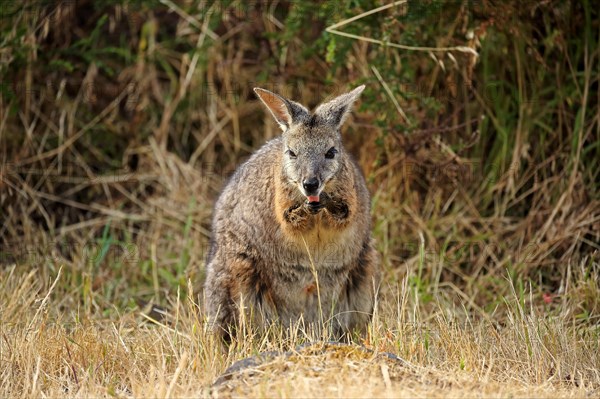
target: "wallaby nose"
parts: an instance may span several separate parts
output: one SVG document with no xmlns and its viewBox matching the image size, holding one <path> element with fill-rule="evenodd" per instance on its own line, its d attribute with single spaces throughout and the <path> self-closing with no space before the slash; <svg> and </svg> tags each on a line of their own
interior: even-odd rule
<svg viewBox="0 0 600 399">
<path fill-rule="evenodd" d="M 319 186 L 319 182 L 317 178 L 316 177 L 312 177 L 303 181 L 303 187 L 305 190 L 307 195 L 314 194 L 317 190 Z"/>
</svg>

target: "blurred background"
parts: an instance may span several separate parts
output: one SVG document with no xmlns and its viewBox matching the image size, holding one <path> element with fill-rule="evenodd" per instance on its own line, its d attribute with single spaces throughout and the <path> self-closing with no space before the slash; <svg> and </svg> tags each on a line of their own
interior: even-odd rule
<svg viewBox="0 0 600 399">
<path fill-rule="evenodd" d="M 432 301 L 463 305 L 466 310 L 500 317 L 502 300 L 514 290 L 525 305 L 564 315 L 578 325 L 597 325 L 600 312 L 600 188 L 599 19 L 597 3 L 586 1 L 409 0 L 395 3 L 371 0 L 283 1 L 203 1 L 151 0 L 99 1 L 3 0 L 0 6 L 0 271 L 18 274 L 31 273 L 40 291 L 60 273 L 64 273 L 54 290 L 61 310 L 112 318 L 150 303 L 169 306 L 174 294 L 194 289 L 200 296 L 212 207 L 229 174 L 255 150 L 281 132 L 251 91 L 260 86 L 312 107 L 326 99 L 365 83 L 367 87 L 343 133 L 345 144 L 362 166 L 372 195 L 373 230 L 385 269 L 385 291 L 393 291 L 407 275 L 424 308 Z"/>
</svg>

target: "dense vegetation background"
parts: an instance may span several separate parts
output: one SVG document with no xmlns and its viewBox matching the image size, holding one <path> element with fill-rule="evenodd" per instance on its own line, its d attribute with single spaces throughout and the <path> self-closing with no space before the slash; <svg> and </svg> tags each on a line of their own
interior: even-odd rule
<svg viewBox="0 0 600 399">
<path fill-rule="evenodd" d="M 427 309 L 459 306 L 471 317 L 489 319 L 499 326 L 505 325 L 511 297 L 520 306 L 564 321 L 598 346 L 600 308 L 600 74 L 599 61 L 600 21 L 596 4 L 590 1 L 409 0 L 390 3 L 369 0 L 285 1 L 204 1 L 192 0 L 60 1 L 26 0 L 0 2 L 0 271 L 6 280 L 35 271 L 33 287 L 42 294 L 61 272 L 60 283 L 52 288 L 58 303 L 50 312 L 70 322 L 84 317 L 117 319 L 151 302 L 171 309 L 177 292 L 200 294 L 212 206 L 225 180 L 240 162 L 279 131 L 253 95 L 252 87 L 261 86 L 313 107 L 329 96 L 365 83 L 368 87 L 344 132 L 345 143 L 363 167 L 373 199 L 373 225 L 386 276 L 383 298 L 392 297 L 406 283 L 426 316 Z M 21 323 L 24 314 L 3 309 L 3 323 Z M 1 298 L 13 296 L 0 281 Z"/>
</svg>

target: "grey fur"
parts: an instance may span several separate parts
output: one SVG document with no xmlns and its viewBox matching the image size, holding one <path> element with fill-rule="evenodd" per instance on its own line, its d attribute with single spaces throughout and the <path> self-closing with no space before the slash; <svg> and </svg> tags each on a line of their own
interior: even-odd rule
<svg viewBox="0 0 600 399">
<path fill-rule="evenodd" d="M 213 327 L 224 334 L 238 323 L 241 312 L 259 326 L 278 320 L 287 327 L 301 319 L 318 327 L 328 320 L 337 334 L 364 329 L 371 316 L 379 280 L 379 261 L 370 233 L 370 200 L 363 176 L 358 166 L 344 150 L 339 129 L 364 85 L 319 107 L 312 115 L 301 105 L 262 89 L 254 89 L 284 131 L 282 136 L 268 142 L 238 168 L 218 199 L 214 213 L 211 250 L 207 262 L 205 293 L 208 314 Z M 307 203 L 303 181 L 312 177 L 318 180 L 319 207 Z M 332 159 L 325 157 L 333 146 L 337 151 Z"/>
</svg>

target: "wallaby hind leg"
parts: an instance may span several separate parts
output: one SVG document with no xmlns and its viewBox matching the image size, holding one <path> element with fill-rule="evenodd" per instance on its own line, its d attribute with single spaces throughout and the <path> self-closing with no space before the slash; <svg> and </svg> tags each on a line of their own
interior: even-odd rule
<svg viewBox="0 0 600 399">
<path fill-rule="evenodd" d="M 226 339 L 233 332 L 240 327 L 240 323 L 254 319 L 263 318 L 267 315 L 273 313 L 274 305 L 271 289 L 270 280 L 264 273 L 257 260 L 247 252 L 234 252 L 226 257 L 218 255 L 210 262 L 206 285 L 207 305 L 208 315 L 214 331 L 222 334 Z"/>
<path fill-rule="evenodd" d="M 372 239 L 365 243 L 358 259 L 354 267 L 350 270 L 346 287 L 346 295 L 350 315 L 347 327 L 349 333 L 356 330 L 363 332 L 373 315 L 376 295 L 380 283 L 381 275 L 379 268 L 379 256 L 373 245 Z"/>
<path fill-rule="evenodd" d="M 208 272 L 205 288 L 205 300 L 208 317 L 209 326 L 212 331 L 226 340 L 230 342 L 230 331 L 236 322 L 236 306 L 234 301 L 230 294 L 232 288 L 231 283 L 231 278 L 226 271 L 227 267 L 223 265 L 222 261 L 219 256 L 215 256 L 207 266 Z"/>
</svg>

